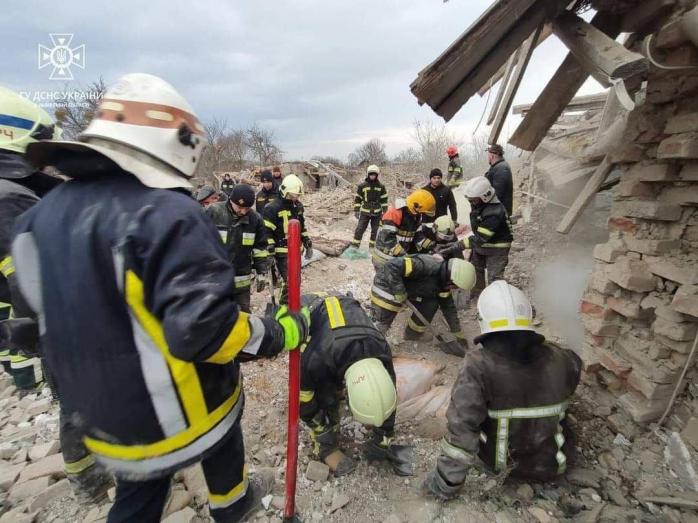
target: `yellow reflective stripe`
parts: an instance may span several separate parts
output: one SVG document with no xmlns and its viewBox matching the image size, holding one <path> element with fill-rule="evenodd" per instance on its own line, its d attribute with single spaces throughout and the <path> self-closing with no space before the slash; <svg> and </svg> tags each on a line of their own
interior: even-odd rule
<svg viewBox="0 0 698 523">
<path fill-rule="evenodd" d="M 508 326 L 509 323 L 507 319 L 502 319 L 500 320 L 493 320 L 489 322 L 490 329 L 491 328 L 499 328 Z"/>
<path fill-rule="evenodd" d="M 276 229 L 276 225 L 272 222 L 268 220 L 264 219 L 264 225 L 268 228 L 275 231 Z"/>
<path fill-rule="evenodd" d="M 488 237 L 490 237 L 494 235 L 495 233 L 492 231 L 484 227 L 479 227 L 475 230 L 480 233 Z"/>
<path fill-rule="evenodd" d="M 288 248 L 286 247 L 276 247 L 275 249 L 275 253 L 288 253 Z"/>
<path fill-rule="evenodd" d="M 94 465 L 95 461 L 94 456 L 90 454 L 81 459 L 77 461 L 73 462 L 64 462 L 64 469 L 67 474 L 79 474 Z"/>
<path fill-rule="evenodd" d="M 217 494 L 209 493 L 209 501 L 213 506 L 212 508 L 224 506 L 228 506 L 242 497 L 247 490 L 248 484 L 248 467 L 246 463 L 243 467 L 243 477 L 242 481 L 225 494 Z"/>
<path fill-rule="evenodd" d="M 413 269 L 413 263 L 411 258 L 405 258 L 404 265 L 404 276 L 407 277 L 412 273 Z"/>
<path fill-rule="evenodd" d="M 346 324 L 342 309 L 338 299 L 335 297 L 330 297 L 325 299 L 325 303 L 329 321 L 331 330 L 333 329 L 346 326 Z"/>
<path fill-rule="evenodd" d="M 250 339 L 251 333 L 249 322 L 249 314 L 239 311 L 237 320 L 226 339 L 218 350 L 205 361 L 209 363 L 226 364 L 233 360 Z M 251 282 L 247 280 L 248 281 L 236 282 L 236 287 L 242 287 L 249 286 Z"/>
<path fill-rule="evenodd" d="M 445 292 L 439 292 L 438 295 L 441 298 L 447 298 L 451 295 L 451 291 L 447 291 Z"/>
<path fill-rule="evenodd" d="M 194 424 L 198 420 L 206 417 L 208 412 L 197 372 L 194 364 L 177 358 L 172 355 L 166 340 L 162 326 L 158 319 L 146 308 L 143 283 L 133 271 L 127 270 L 125 276 L 125 294 L 126 300 L 135 317 L 152 340 L 167 362 L 171 375 L 190 424 Z"/>
<path fill-rule="evenodd" d="M 12 258 L 11 256 L 7 256 L 0 261 L 0 273 L 7 278 L 15 272 L 15 269 Z"/>
<path fill-rule="evenodd" d="M 10 356 L 9 361 L 12 363 L 20 363 L 29 360 L 30 358 L 17 354 L 15 354 Z"/>
<path fill-rule="evenodd" d="M 427 331 L 427 327 L 422 325 L 417 324 L 411 317 L 408 320 L 408 324 L 409 328 L 419 333 L 423 333 Z"/>
<path fill-rule="evenodd" d="M 489 326 L 494 329 L 496 328 L 509 327 L 509 319 L 500 319 L 498 320 L 493 320 L 489 322 Z M 527 318 L 516 318 L 514 322 L 515 326 L 524 327 L 528 327 L 531 325 L 531 321 Z"/>
<path fill-rule="evenodd" d="M 300 402 L 303 403 L 309 403 L 314 397 L 315 392 L 311 390 L 301 390 L 300 393 Z"/>
<path fill-rule="evenodd" d="M 556 453 L 556 460 L 558 464 L 558 468 L 557 470 L 558 474 L 563 474 L 566 469 L 567 460 L 566 456 L 562 450 L 565 440 L 562 430 L 562 426 L 558 425 L 558 431 L 555 436 L 555 440 L 558 447 L 558 451 Z"/>
<path fill-rule="evenodd" d="M 547 406 L 509 409 L 503 410 L 488 410 L 488 416 L 494 419 L 506 418 L 519 419 L 525 419 L 551 417 L 558 417 L 563 416 L 568 405 L 568 401 L 564 401 L 564 402 Z"/>
<path fill-rule="evenodd" d="M 391 304 L 377 297 L 373 294 L 371 294 L 371 302 L 380 307 L 386 310 L 395 311 L 393 312 L 398 312 L 403 308 L 397 305 Z"/>
<path fill-rule="evenodd" d="M 253 249 L 253 258 L 265 258 L 269 256 L 269 255 L 268 251 L 264 250 L 257 249 Z"/>
<path fill-rule="evenodd" d="M 224 418 L 233 408 L 239 399 L 241 391 L 241 381 L 231 396 L 222 404 L 211 413 L 195 420 L 193 424 L 185 430 L 175 435 L 151 444 L 137 445 L 121 445 L 98 440 L 88 437 L 84 438 L 85 445 L 91 452 L 109 458 L 125 460 L 140 460 L 164 455 L 187 446 L 208 432 Z"/>
<path fill-rule="evenodd" d="M 243 237 L 242 241 L 242 245 L 245 246 L 250 246 L 254 245 L 254 239 L 244 239 Z"/>
<path fill-rule="evenodd" d="M 284 234 L 288 234 L 288 227 L 289 219 L 291 216 L 291 212 L 287 210 L 282 210 L 277 213 L 278 217 L 282 218 L 283 224 L 283 230 Z"/>
<path fill-rule="evenodd" d="M 502 243 L 486 243 L 481 246 L 481 247 L 500 248 L 504 248 L 509 247 L 511 246 L 511 242 L 504 242 Z"/>
<path fill-rule="evenodd" d="M 495 460 L 495 471 L 503 471 L 506 467 L 508 448 L 509 418 L 498 418 L 496 441 Z"/>
</svg>

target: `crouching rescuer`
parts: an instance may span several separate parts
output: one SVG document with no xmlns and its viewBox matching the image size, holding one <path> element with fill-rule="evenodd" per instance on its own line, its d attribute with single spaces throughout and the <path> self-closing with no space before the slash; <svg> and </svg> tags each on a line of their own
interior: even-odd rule
<svg viewBox="0 0 698 523">
<path fill-rule="evenodd" d="M 565 418 L 566 409 L 580 380 L 581 360 L 575 353 L 548 342 L 531 328 L 532 308 L 527 297 L 518 289 L 500 280 L 487 287 L 481 294 L 477 304 L 481 333 L 474 341 L 482 343 L 482 349 L 467 354 L 453 389 L 447 413 L 448 432 L 442 443 L 442 449 L 435 468 L 424 481 L 424 489 L 442 499 L 454 498 L 464 484 L 469 468 L 483 466 L 496 473 L 511 469 L 511 476 L 541 481 L 550 480 L 565 471 L 570 450 L 574 448 Z"/>
<path fill-rule="evenodd" d="M 61 403 L 79 424 L 91 454 L 117 477 L 116 497 L 108 517 L 108 522 L 160 522 L 174 472 L 190 464 L 201 462 L 208 489 L 211 515 L 218 522 L 240 521 L 261 508 L 260 499 L 270 491 L 274 475 L 261 472 L 248 478 L 241 425 L 244 397 L 239 360 L 272 356 L 305 342 L 309 324 L 307 310 L 292 315 L 284 306 L 272 317 L 256 317 L 241 311 L 235 300 L 234 270 L 215 227 L 186 192 L 206 144 L 205 131 L 186 100 L 168 83 L 148 74 L 129 74 L 106 92 L 91 123 L 76 142 L 44 141 L 29 145 L 27 156 L 36 166 L 52 165 L 73 179 L 53 190 L 17 220 L 12 248 L 20 291 L 39 319 L 46 362 L 59 388 Z"/>
<path fill-rule="evenodd" d="M 363 446 L 366 459 L 386 461 L 399 476 L 413 474 L 413 451 L 411 447 L 393 444 L 397 396 L 391 350 L 382 333 L 377 330 L 357 300 L 349 296 L 318 294 L 303 296 L 303 304 L 308 306 L 311 312 L 311 330 L 309 343 L 301 352 L 301 417 L 310 430 L 316 456 L 327 464 L 335 476 L 342 476 L 354 471 L 355 462 L 342 451 L 338 441 L 340 419 L 339 406 L 345 387 L 347 402 L 355 421 L 373 427 L 373 437 Z"/>
<path fill-rule="evenodd" d="M 431 321 L 440 308 L 452 333 L 458 341 L 441 347 L 445 352 L 462 356 L 468 344 L 461 327 L 451 291 L 458 288 L 468 291 L 475 285 L 475 272 L 471 263 L 456 258 L 445 260 L 429 255 L 418 255 L 392 259 L 377 270 L 371 291 L 371 299 L 376 325 L 381 332 L 387 333 L 395 318 L 408 299 L 427 321 Z M 408 320 L 404 335 L 406 340 L 418 340 L 428 329 L 414 313 Z"/>
</svg>

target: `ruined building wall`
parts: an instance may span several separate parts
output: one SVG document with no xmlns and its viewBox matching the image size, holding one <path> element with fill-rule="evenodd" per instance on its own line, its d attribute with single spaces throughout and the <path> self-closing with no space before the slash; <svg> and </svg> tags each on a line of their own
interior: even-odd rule
<svg viewBox="0 0 698 523">
<path fill-rule="evenodd" d="M 584 355 L 588 372 L 595 373 L 598 381 L 617 396 L 619 406 L 639 422 L 655 421 L 664 411 L 687 359 L 698 328 L 698 70 L 665 71 L 652 67 L 648 80 L 646 102 L 630 115 L 624 144 L 612 154 L 622 172 L 620 183 L 616 187 L 608 225 L 609 241 L 594 248 L 596 264 L 581 303 L 580 313 L 586 333 Z M 662 63 L 675 65 L 698 64 L 698 49 L 676 37 L 669 26 L 656 35 L 656 59 Z"/>
</svg>

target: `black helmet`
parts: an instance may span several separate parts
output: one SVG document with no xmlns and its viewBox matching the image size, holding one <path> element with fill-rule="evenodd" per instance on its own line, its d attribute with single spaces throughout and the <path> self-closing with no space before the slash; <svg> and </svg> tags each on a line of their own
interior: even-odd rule
<svg viewBox="0 0 698 523">
<path fill-rule="evenodd" d="M 260 177 L 260 178 L 262 182 L 269 181 L 273 181 L 273 176 L 271 171 L 269 170 L 265 170 L 261 172 Z"/>
<path fill-rule="evenodd" d="M 255 202 L 255 194 L 254 190 L 250 185 L 246 184 L 237 184 L 233 189 L 230 194 L 229 201 L 241 207 L 252 207 Z"/>
</svg>

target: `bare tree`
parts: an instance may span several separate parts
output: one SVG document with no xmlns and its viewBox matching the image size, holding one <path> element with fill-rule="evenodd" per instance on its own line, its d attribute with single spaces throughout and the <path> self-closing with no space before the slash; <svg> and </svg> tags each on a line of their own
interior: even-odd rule
<svg viewBox="0 0 698 523">
<path fill-rule="evenodd" d="M 427 173 L 434 168 L 439 168 L 445 173 L 449 162 L 446 153 L 447 147 L 451 145 L 460 145 L 460 140 L 446 128 L 445 124 L 437 124 L 430 121 L 424 122 L 416 120 L 414 124 L 413 136 L 419 147 L 419 151 L 421 155 L 421 166 L 422 172 Z"/>
<path fill-rule="evenodd" d="M 75 139 L 88 125 L 92 119 L 97 108 L 107 88 L 103 78 L 101 77 L 88 85 L 86 89 L 76 88 L 70 91 L 68 97 L 55 110 L 55 117 L 58 124 L 62 130 L 64 139 Z"/>
<path fill-rule="evenodd" d="M 380 165 L 384 165 L 388 163 L 388 159 L 384 142 L 379 139 L 375 138 L 363 144 L 348 156 L 348 160 L 351 165 L 360 165 L 364 163 Z"/>
<path fill-rule="evenodd" d="M 255 124 L 246 131 L 246 143 L 261 166 L 267 165 L 280 162 L 282 158 L 283 152 L 275 143 L 275 139 L 273 131 L 261 128 L 258 124 Z"/>
</svg>

